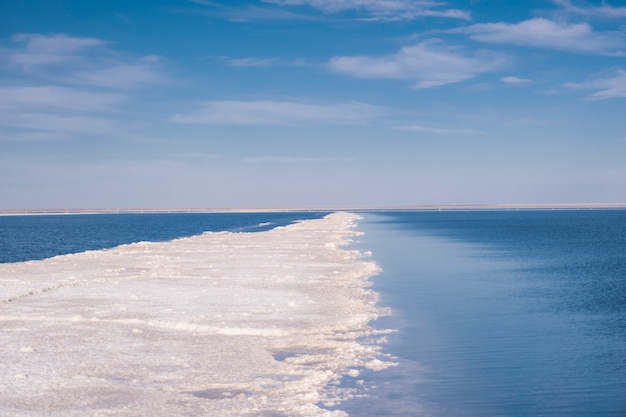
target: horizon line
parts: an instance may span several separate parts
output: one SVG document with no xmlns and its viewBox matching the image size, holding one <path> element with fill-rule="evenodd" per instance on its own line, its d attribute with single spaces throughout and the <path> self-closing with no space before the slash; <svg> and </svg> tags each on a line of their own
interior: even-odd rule
<svg viewBox="0 0 626 417">
<path fill-rule="evenodd" d="M 20 208 L 0 209 L 0 215 L 49 214 L 114 214 L 167 213 L 230 213 L 273 212 L 316 211 L 369 211 L 452 210 L 504 210 L 527 209 L 615 209 L 626 208 L 626 203 L 503 203 L 501 204 L 427 204 L 380 206 L 336 206 L 302 207 L 213 207 L 166 208 L 162 207 L 126 208 Z"/>
</svg>

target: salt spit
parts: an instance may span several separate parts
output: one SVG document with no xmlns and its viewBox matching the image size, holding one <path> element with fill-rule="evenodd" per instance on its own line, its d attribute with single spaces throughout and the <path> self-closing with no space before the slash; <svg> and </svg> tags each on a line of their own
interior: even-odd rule
<svg viewBox="0 0 626 417">
<path fill-rule="evenodd" d="M 60 256 L 46 260 L 0 265 L 0 416 L 8 416 L 320 416 L 346 416 L 343 411 L 326 409 L 362 392 L 338 384 L 342 378 L 358 378 L 360 368 L 381 369 L 392 364 L 379 350 L 385 332 L 373 329 L 369 323 L 384 311 L 376 306 L 377 295 L 368 288 L 368 278 L 378 272 L 377 266 L 357 251 L 343 248 L 356 233 L 353 229 L 358 215 L 336 212 L 321 219 L 309 220 L 259 233 L 212 233 L 166 242 L 139 242 L 107 250 Z"/>
</svg>

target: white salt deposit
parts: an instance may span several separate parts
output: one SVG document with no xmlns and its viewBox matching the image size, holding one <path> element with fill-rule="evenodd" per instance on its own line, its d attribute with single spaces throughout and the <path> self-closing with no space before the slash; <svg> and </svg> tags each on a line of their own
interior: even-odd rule
<svg viewBox="0 0 626 417">
<path fill-rule="evenodd" d="M 342 249 L 356 233 L 351 230 L 358 215 L 337 212 L 322 219 L 306 221 L 260 233 L 213 233 L 162 243 L 137 243 L 106 250 L 61 256 L 42 261 L 0 265 L 0 416 L 343 416 L 347 413 L 324 409 L 360 393 L 337 384 L 342 377 L 358 377 L 360 368 L 381 369 L 391 364 L 380 353 L 381 335 L 367 324 L 382 312 L 376 306 L 376 294 L 367 288 L 367 279 L 379 269 L 356 251 Z"/>
</svg>

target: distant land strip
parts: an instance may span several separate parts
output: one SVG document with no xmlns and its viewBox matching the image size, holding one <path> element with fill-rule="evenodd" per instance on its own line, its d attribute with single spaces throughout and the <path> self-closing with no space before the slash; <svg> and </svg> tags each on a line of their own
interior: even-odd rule
<svg viewBox="0 0 626 417">
<path fill-rule="evenodd" d="M 626 209 L 626 203 L 561 203 L 559 204 L 490 204 L 426 205 L 387 206 L 357 207 L 298 207 L 250 208 L 32 208 L 10 209 L 0 209 L 0 215 L 33 215 L 56 214 L 125 214 L 148 213 L 241 213 L 264 212 L 290 212 L 313 211 L 323 212 L 346 211 L 441 211 L 468 210 L 552 210 L 601 209 Z"/>
</svg>

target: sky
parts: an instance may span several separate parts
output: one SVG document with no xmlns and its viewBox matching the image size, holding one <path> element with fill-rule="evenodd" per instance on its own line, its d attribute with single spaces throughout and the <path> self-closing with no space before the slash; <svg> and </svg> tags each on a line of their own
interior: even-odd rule
<svg viewBox="0 0 626 417">
<path fill-rule="evenodd" d="M 581 0 L 231 0 L 132 0 L 82 1 L 14 0 L 0 2 L 0 208 L 339 207 L 439 204 L 610 203 L 626 202 L 626 2 Z"/>
</svg>

